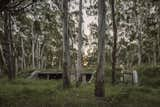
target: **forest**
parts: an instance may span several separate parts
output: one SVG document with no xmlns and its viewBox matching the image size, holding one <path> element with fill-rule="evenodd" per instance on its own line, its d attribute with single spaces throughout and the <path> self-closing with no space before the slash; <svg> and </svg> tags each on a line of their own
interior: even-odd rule
<svg viewBox="0 0 160 107">
<path fill-rule="evenodd" d="M 160 0 L 0 0 L 0 107 L 159 107 L 160 105 Z"/>
</svg>

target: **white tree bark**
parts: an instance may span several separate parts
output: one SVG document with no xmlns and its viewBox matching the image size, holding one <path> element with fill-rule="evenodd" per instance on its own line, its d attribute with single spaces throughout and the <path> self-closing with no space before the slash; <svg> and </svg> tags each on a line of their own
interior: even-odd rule
<svg viewBox="0 0 160 107">
<path fill-rule="evenodd" d="M 33 25 L 34 27 L 34 22 L 32 25 L 32 67 L 34 70 L 35 66 L 35 40 L 33 28 L 34 28 Z"/>
</svg>

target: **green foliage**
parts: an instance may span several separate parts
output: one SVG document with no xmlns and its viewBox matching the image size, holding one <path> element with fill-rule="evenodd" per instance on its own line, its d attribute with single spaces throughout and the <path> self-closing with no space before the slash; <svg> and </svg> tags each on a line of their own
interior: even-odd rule
<svg viewBox="0 0 160 107">
<path fill-rule="evenodd" d="M 0 103 L 1 107 L 6 107 L 6 106 L 10 107 L 11 105 L 17 107 L 24 106 L 34 107 L 34 105 L 38 107 L 39 104 L 41 103 L 42 104 L 46 102 L 49 99 L 51 92 L 53 97 L 54 94 L 52 90 L 54 89 L 58 89 L 58 82 L 44 81 L 38 80 L 40 81 L 24 80 L 20 80 L 22 79 L 10 82 L 9 82 L 5 80 L 0 82 L 3 83 L 3 89 L 1 86 L 0 93 L 0 97 L 1 101 Z M 37 103 L 38 101 L 39 103 Z M 55 85 L 52 85 L 53 84 Z"/>
<path fill-rule="evenodd" d="M 159 98 L 160 97 L 158 93 L 159 93 L 159 89 L 154 89 L 146 87 L 128 87 L 128 89 L 124 90 L 124 92 L 119 95 L 121 96 L 117 96 L 117 99 L 115 101 L 117 102 L 114 102 L 114 105 L 118 107 L 149 107 L 153 106 L 154 107 L 158 107 L 160 103 Z"/>
<path fill-rule="evenodd" d="M 160 85 L 160 77 L 159 79 L 160 75 L 160 66 L 152 66 L 144 65 L 146 66 L 142 66 L 138 68 L 137 69 L 138 73 L 139 71 L 140 84 L 143 85 L 149 86 L 152 87 L 159 87 Z"/>
<path fill-rule="evenodd" d="M 107 84 L 105 85 L 106 95 L 108 97 L 102 98 L 98 98 L 94 97 L 94 84 L 85 84 L 80 86 L 79 88 L 73 87 L 69 89 L 65 90 L 62 87 L 62 81 L 36 80 L 28 80 L 20 79 L 10 82 L 12 81 L 8 81 L 5 79 L 1 79 L 0 82 L 0 107 L 53 107 L 104 107 L 108 106 L 119 107 L 138 107 L 139 105 L 142 107 L 150 107 L 151 105 L 154 107 L 158 107 L 159 103 L 160 95 L 159 96 L 160 89 L 158 88 L 152 88 L 141 86 L 141 87 L 125 85 L 118 85 L 112 86 L 111 84 Z"/>
</svg>

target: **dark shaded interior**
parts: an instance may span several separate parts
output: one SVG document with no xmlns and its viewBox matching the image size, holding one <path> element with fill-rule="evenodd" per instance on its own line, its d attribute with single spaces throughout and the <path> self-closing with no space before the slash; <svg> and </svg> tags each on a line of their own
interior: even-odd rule
<svg viewBox="0 0 160 107">
<path fill-rule="evenodd" d="M 38 73 L 38 79 L 47 79 L 52 80 L 53 79 L 57 80 L 62 79 L 63 75 L 62 77 L 62 73 Z"/>
<path fill-rule="evenodd" d="M 53 72 L 55 73 L 49 72 L 42 72 L 38 73 L 38 74 L 37 78 L 40 79 L 46 79 L 50 80 L 54 79 L 55 80 L 59 80 L 63 78 L 63 73 L 61 72 Z M 86 76 L 86 81 L 89 81 L 91 79 L 92 75 L 92 73 L 81 73 L 81 76 Z M 82 81 L 82 78 L 81 79 Z"/>
</svg>

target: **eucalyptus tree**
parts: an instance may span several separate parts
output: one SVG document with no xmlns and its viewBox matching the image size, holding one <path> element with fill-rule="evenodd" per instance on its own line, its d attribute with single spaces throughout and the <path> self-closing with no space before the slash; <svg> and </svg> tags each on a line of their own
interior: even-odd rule
<svg viewBox="0 0 160 107">
<path fill-rule="evenodd" d="M 139 0 L 135 0 L 137 1 L 134 1 L 134 8 L 135 6 L 134 11 L 135 19 L 136 33 L 137 31 L 136 35 L 138 39 L 137 38 L 138 42 L 137 44 L 138 46 L 138 54 L 137 52 L 138 56 L 138 65 L 140 66 L 142 62 L 142 33 L 141 35 L 142 30 L 141 21 L 141 17 L 140 13 L 142 13 L 138 10 L 140 9 L 139 6 L 140 2 L 139 4 Z"/>
<path fill-rule="evenodd" d="M 77 72 L 77 76 L 76 74 L 77 80 L 76 78 L 77 83 L 77 87 L 79 85 L 80 81 L 80 75 L 82 71 L 82 23 L 83 19 L 82 12 L 82 0 L 79 0 L 79 30 L 78 41 L 78 45 L 77 60 L 77 70 L 76 68 Z"/>
<path fill-rule="evenodd" d="M 157 6 L 157 20 L 158 24 L 157 35 L 157 42 L 158 40 L 157 44 L 158 48 L 157 46 L 158 52 L 158 58 L 157 58 L 159 62 L 158 62 L 160 65 L 160 18 L 159 20 L 160 14 L 160 1 L 157 1 L 156 5 L 157 3 L 156 8 Z"/>
<path fill-rule="evenodd" d="M 34 4 L 33 7 L 33 16 L 35 20 L 35 22 L 34 20 L 31 27 L 32 37 L 32 68 L 35 69 L 35 51 L 36 39 L 38 38 L 38 34 L 37 36 L 35 26 L 37 19 L 36 20 L 35 16 L 36 18 L 35 13 L 36 8 L 35 10 L 36 7 L 36 4 Z"/>
<path fill-rule="evenodd" d="M 160 59 L 160 18 L 159 20 L 160 16 L 160 1 L 156 0 L 151 0 L 152 2 L 152 8 L 153 6 L 152 10 L 153 10 L 152 14 L 151 14 L 154 20 L 153 22 L 154 24 L 154 32 L 151 32 L 155 35 L 153 35 L 155 38 L 153 42 L 154 47 L 153 50 L 154 48 L 153 52 L 154 50 L 153 54 L 154 56 L 153 60 L 154 58 L 153 65 L 158 65 L 160 62 L 159 63 Z"/>
<path fill-rule="evenodd" d="M 70 57 L 69 46 L 69 42 L 68 27 L 68 0 L 64 0 L 62 1 L 63 9 L 62 11 L 63 15 L 63 87 L 66 88 L 70 87 L 70 83 L 69 72 L 71 66 L 70 61 Z"/>
<path fill-rule="evenodd" d="M 4 28 L 4 36 L 3 41 L 4 39 L 3 43 L 4 42 L 3 46 L 5 59 L 8 59 L 6 60 L 7 66 L 7 71 L 9 80 L 11 80 L 15 79 L 16 73 L 15 68 L 14 49 L 13 45 L 14 46 L 13 42 L 12 29 L 11 14 L 10 12 L 6 11 L 4 11 L 4 23 L 5 21 Z"/>
<path fill-rule="evenodd" d="M 116 57 L 117 49 L 117 29 L 115 17 L 115 0 L 111 0 L 111 4 L 112 18 L 113 29 L 114 41 L 113 46 L 112 59 L 112 84 L 114 84 L 116 80 L 115 74 L 116 68 L 116 63 L 117 57 L 116 59 L 117 55 Z"/>
<path fill-rule="evenodd" d="M 150 44 L 148 47 L 147 45 L 148 49 L 146 47 L 145 50 L 149 50 L 147 49 L 151 50 L 149 51 L 150 55 L 147 57 L 151 57 L 148 59 L 153 59 L 150 62 L 150 64 L 157 65 L 159 60 L 159 45 L 160 47 L 159 40 L 160 42 L 159 37 L 160 39 L 159 32 L 159 4 L 160 2 L 155 0 L 156 1 L 152 0 L 154 1 L 150 0 L 152 1 L 148 0 L 150 1 L 146 2 L 147 6 L 146 10 L 147 12 L 146 17 L 148 17 L 144 19 L 146 19 L 145 22 L 146 20 L 145 25 L 146 25 L 145 30 L 146 37 L 145 44 L 148 40 L 148 44 Z"/>
<path fill-rule="evenodd" d="M 21 71 L 26 69 L 30 69 L 31 68 L 32 60 L 32 54 L 31 50 L 32 48 L 32 44 L 31 42 L 32 38 L 31 36 L 33 32 L 30 31 L 34 30 L 34 34 L 35 32 L 37 36 L 36 37 L 35 50 L 34 48 L 35 54 L 35 62 L 36 68 L 43 68 L 43 66 L 45 63 L 51 67 L 53 62 L 59 61 L 58 59 L 54 59 L 56 61 L 51 61 L 48 59 L 53 59 L 53 57 L 55 54 L 56 53 L 60 52 L 58 49 L 62 41 L 61 37 L 62 37 L 59 32 L 60 32 L 60 24 L 61 24 L 58 17 L 60 16 L 59 13 L 59 11 L 57 5 L 55 5 L 55 2 L 50 3 L 46 1 L 42 2 L 38 2 L 37 6 L 35 7 L 28 7 L 27 10 L 22 15 L 20 10 L 20 12 L 17 12 L 11 14 L 16 16 L 13 17 L 12 15 L 12 26 L 14 26 L 12 29 L 14 43 L 15 57 L 17 61 L 18 59 L 18 67 Z M 36 13 L 35 15 L 32 9 L 34 8 L 37 10 Z M 34 17 L 33 19 L 33 16 L 39 17 L 37 18 L 36 22 Z M 59 54 L 58 54 L 60 58 L 63 55 Z M 34 25 L 34 28 L 30 26 Z M 62 53 L 62 49 L 60 49 L 61 51 Z M 48 60 L 50 61 L 45 61 Z"/>
<path fill-rule="evenodd" d="M 50 68 L 56 66 L 58 62 L 63 62 L 61 61 L 62 51 L 62 47 L 61 43 L 62 41 L 62 37 L 60 34 L 61 31 L 58 29 L 61 29 L 60 17 L 60 11 L 58 6 L 53 2 L 49 3 L 45 1 L 41 2 L 37 2 L 37 6 L 33 6 L 30 10 L 32 11 L 27 11 L 26 13 L 21 15 L 18 17 L 17 18 L 17 26 L 21 27 L 20 28 L 19 32 L 16 33 L 22 38 L 23 42 L 20 43 L 25 45 L 21 45 L 22 47 L 20 48 L 24 47 L 20 53 L 24 53 L 26 54 L 20 56 L 24 56 L 26 57 L 21 59 L 23 59 L 22 62 L 23 64 L 23 60 L 26 60 L 26 63 L 27 69 L 33 68 L 33 59 L 35 64 L 35 69 Z M 34 40 L 34 50 L 33 47 L 33 38 Z M 33 55 L 33 50 L 34 52 L 34 58 L 32 57 Z M 56 58 L 54 57 L 57 56 Z"/>
<path fill-rule="evenodd" d="M 15 56 L 16 52 L 15 54 L 16 49 L 15 47 L 14 38 L 12 34 L 13 33 L 12 30 L 13 29 L 12 26 L 13 21 L 12 18 L 16 13 L 22 10 L 23 10 L 29 6 L 34 2 L 30 1 L 26 1 L 28 2 L 21 0 L 23 1 L 13 0 L 5 0 L 7 1 L 1 0 L 0 2 L 1 6 L 0 11 L 4 16 L 4 30 L 3 43 L 3 47 L 2 45 L 3 49 L 4 53 L 3 53 L 6 60 L 6 67 L 9 80 L 11 80 L 15 79 L 16 73 L 16 63 L 15 65 L 16 57 Z"/>
<path fill-rule="evenodd" d="M 100 97 L 104 97 L 105 95 L 104 79 L 105 63 L 105 19 L 106 11 L 105 0 L 98 0 L 98 62 L 96 74 L 95 89 L 95 96 Z"/>
<path fill-rule="evenodd" d="M 123 63 L 124 63 L 131 66 L 133 64 L 133 60 L 135 60 L 140 63 L 142 59 L 141 57 L 142 51 L 142 31 L 143 25 L 140 25 L 144 22 L 142 22 L 142 18 L 140 14 L 139 13 L 141 4 L 140 3 L 135 1 L 136 0 L 130 1 L 131 0 L 127 0 L 125 1 L 117 1 L 117 27 L 118 33 L 117 31 L 118 37 L 117 46 L 117 55 L 116 55 L 119 60 L 118 62 Z M 129 48 L 132 47 L 132 49 Z M 137 48 L 134 47 L 136 46 Z"/>
<path fill-rule="evenodd" d="M 158 38 L 157 33 L 158 35 L 158 16 L 156 15 L 158 11 L 156 9 L 159 7 L 155 5 L 159 3 L 157 1 L 147 0 L 125 0 L 127 1 L 122 1 L 116 5 L 118 5 L 118 14 L 120 21 L 118 30 L 121 29 L 118 33 L 121 32 L 119 35 L 119 40 L 121 40 L 117 43 L 124 47 L 125 51 L 124 55 L 120 52 L 121 57 L 120 55 L 118 58 L 122 58 L 122 56 L 126 56 L 123 60 L 123 62 L 131 63 L 135 65 L 142 63 L 152 64 L 152 62 L 155 66 L 158 60 L 157 56 L 158 56 Z M 122 38 L 121 36 L 122 34 Z"/>
</svg>

